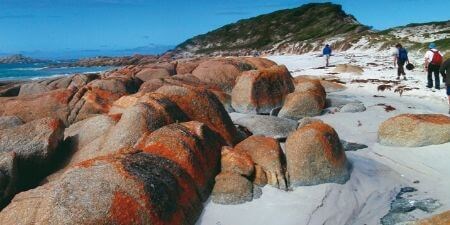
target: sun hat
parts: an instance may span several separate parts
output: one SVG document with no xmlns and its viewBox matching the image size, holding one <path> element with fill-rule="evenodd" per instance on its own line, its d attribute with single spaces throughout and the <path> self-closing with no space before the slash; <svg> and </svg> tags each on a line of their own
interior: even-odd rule
<svg viewBox="0 0 450 225">
<path fill-rule="evenodd" d="M 434 43 L 430 43 L 428 47 L 430 48 L 428 49 L 435 49 L 436 48 L 436 44 Z"/>
</svg>

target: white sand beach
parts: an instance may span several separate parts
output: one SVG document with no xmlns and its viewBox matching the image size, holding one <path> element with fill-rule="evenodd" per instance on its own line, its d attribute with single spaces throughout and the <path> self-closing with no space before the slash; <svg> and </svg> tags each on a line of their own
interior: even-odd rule
<svg viewBox="0 0 450 225">
<path fill-rule="evenodd" d="M 289 225 L 324 225 L 365 224 L 370 225 L 381 224 L 380 219 L 388 213 L 391 202 L 402 187 L 415 187 L 417 191 L 408 193 L 407 199 L 411 201 L 427 199 L 437 199 L 438 208 L 431 213 L 418 209 L 408 212 L 404 220 L 427 217 L 450 209 L 450 143 L 417 148 L 393 147 L 383 146 L 377 143 L 378 126 L 389 118 L 402 113 L 448 113 L 447 97 L 444 89 L 437 91 L 426 88 L 426 76 L 421 66 L 422 60 L 420 56 L 413 57 L 412 61 L 416 66 L 415 71 L 407 71 L 407 81 L 401 81 L 400 85 L 418 89 L 403 92 L 401 97 L 399 93 L 394 93 L 395 85 L 391 90 L 377 91 L 378 83 L 350 83 L 355 79 L 396 80 L 396 70 L 388 53 L 353 53 L 337 54 L 331 58 L 331 64 L 349 64 L 361 66 L 365 72 L 361 75 L 342 73 L 332 75 L 345 83 L 347 89 L 341 92 L 329 93 L 328 97 L 336 96 L 361 101 L 368 110 L 358 113 L 327 113 L 316 117 L 333 126 L 343 140 L 367 145 L 368 148 L 346 153 L 353 166 L 350 180 L 343 185 L 337 184 L 326 184 L 296 188 L 287 192 L 267 186 L 263 188 L 262 198 L 244 204 L 231 206 L 219 205 L 208 201 L 197 225 L 234 225 L 255 224 L 274 225 L 278 224 Z M 280 64 L 285 64 L 294 76 L 306 75 L 321 76 L 330 76 L 334 68 L 319 69 L 324 63 L 324 59 L 318 56 L 318 54 L 270 56 L 268 58 Z M 387 112 L 381 104 L 392 106 L 395 110 Z"/>
</svg>

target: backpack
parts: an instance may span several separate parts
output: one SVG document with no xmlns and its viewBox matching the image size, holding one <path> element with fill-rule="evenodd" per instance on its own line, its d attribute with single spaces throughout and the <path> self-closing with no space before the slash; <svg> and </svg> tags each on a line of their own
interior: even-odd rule
<svg viewBox="0 0 450 225">
<path fill-rule="evenodd" d="M 437 51 L 433 51 L 431 50 L 429 51 L 433 52 L 433 57 L 430 63 L 434 65 L 437 65 L 438 66 L 442 64 L 443 58 L 441 54 Z"/>
<path fill-rule="evenodd" d="M 402 48 L 400 48 L 399 51 L 399 55 L 398 57 L 400 61 L 407 61 L 408 59 L 408 57 L 406 49 Z"/>
</svg>

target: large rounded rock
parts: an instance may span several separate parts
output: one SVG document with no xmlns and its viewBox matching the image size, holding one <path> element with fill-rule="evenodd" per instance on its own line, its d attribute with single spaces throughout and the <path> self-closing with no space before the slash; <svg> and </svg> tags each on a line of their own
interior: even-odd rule
<svg viewBox="0 0 450 225">
<path fill-rule="evenodd" d="M 38 119 L 49 117 L 56 117 L 63 121 L 66 125 L 69 124 L 67 119 L 70 113 L 71 109 L 68 105 L 75 93 L 75 90 L 65 89 L 57 89 L 57 90 L 46 92 L 41 94 L 29 95 L 17 97 L 8 97 L 0 98 L 0 116 L 16 116 L 25 122 L 29 122 Z"/>
<path fill-rule="evenodd" d="M 167 69 L 161 68 L 145 68 L 143 69 L 135 75 L 136 77 L 145 82 L 146 81 L 154 79 L 165 78 L 171 77 L 169 76 L 171 75 L 170 73 Z"/>
<path fill-rule="evenodd" d="M 220 157 L 221 146 L 225 145 L 222 138 L 214 132 L 206 125 L 195 121 L 178 124 L 172 124 L 161 128 L 153 132 L 150 132 L 143 136 L 135 146 L 136 149 L 142 150 L 162 157 L 169 158 L 182 167 L 197 183 L 200 195 L 206 199 L 209 194 L 213 178 L 217 174 Z"/>
<path fill-rule="evenodd" d="M 296 79 L 295 80 L 295 92 L 306 92 L 310 91 L 315 92 L 326 98 L 326 94 L 325 90 L 320 81 L 316 79 L 298 78 Z"/>
<path fill-rule="evenodd" d="M 298 120 L 304 117 L 308 117 L 320 115 L 325 107 L 325 98 L 320 92 L 314 91 L 308 91 L 304 92 L 295 92 L 287 95 L 286 99 L 278 115 L 280 117 Z"/>
<path fill-rule="evenodd" d="M 250 156 L 254 163 L 262 167 L 266 175 L 268 184 L 281 189 L 286 189 L 287 187 L 285 177 L 284 166 L 284 155 L 281 149 L 279 142 L 273 138 L 261 136 L 251 136 L 235 146 L 235 151 L 241 152 Z"/>
<path fill-rule="evenodd" d="M 155 79 L 149 80 L 143 83 L 140 87 L 139 92 L 153 92 L 165 85 L 173 86 L 192 87 L 203 87 L 209 89 L 221 90 L 219 87 L 213 84 L 208 84 L 199 80 L 198 78 L 190 74 L 186 74 L 182 75 L 176 75 L 172 76 L 169 78 Z"/>
<path fill-rule="evenodd" d="M 71 89 L 76 90 L 81 88 L 89 82 L 98 78 L 98 74 L 77 74 L 69 76 L 62 76 L 54 78 L 48 78 L 38 81 L 26 83 L 20 86 L 20 91 L 18 95 L 19 96 L 33 95 L 40 94 L 53 90 L 60 89 L 64 89 L 68 88 Z"/>
<path fill-rule="evenodd" d="M 107 224 L 179 224 L 194 225 L 202 210 L 202 197 L 206 199 L 207 195 L 201 197 L 199 193 L 209 193 L 210 189 L 206 189 L 205 184 L 212 184 L 219 165 L 219 158 L 221 146 L 220 137 L 203 124 L 193 121 L 186 123 L 170 125 L 144 137 L 136 149 L 125 148 L 113 154 L 84 161 L 68 169 L 61 177 L 35 189 L 18 194 L 7 207 L 0 212 L 0 220 L 4 225 L 21 224 L 92 224 L 96 223 Z M 201 167 L 201 173 L 195 174 L 191 169 Z"/>
<path fill-rule="evenodd" d="M 221 173 L 215 178 L 216 184 L 215 182 L 214 188 L 212 192 L 212 200 L 214 203 L 228 205 L 233 205 L 240 204 L 244 203 L 248 201 L 252 201 L 253 197 L 253 184 L 249 180 L 242 176 L 235 173 L 231 173 Z"/>
<path fill-rule="evenodd" d="M 201 201 L 196 191 L 194 181 L 177 164 L 170 160 L 150 154 L 142 153 L 129 153 L 110 156 L 88 161 L 69 170 L 59 179 L 29 191 L 18 194 L 7 207 L 0 212 L 0 219 L 2 225 L 31 224 L 41 225 L 48 224 L 148 224 L 194 224 L 201 212 L 202 206 Z"/>
<path fill-rule="evenodd" d="M 291 187 L 309 185 L 314 185 L 331 182 L 344 183 L 350 178 L 350 168 L 343 147 L 337 134 L 333 128 L 328 125 L 321 122 L 314 122 L 299 129 L 289 136 L 286 142 L 286 156 L 288 179 Z"/>
<path fill-rule="evenodd" d="M 258 70 L 272 67 L 277 65 L 276 63 L 270 60 L 265 58 L 255 57 L 243 57 L 238 59 L 242 60 L 247 63 L 252 65 L 254 68 L 258 69 Z"/>
<path fill-rule="evenodd" d="M 333 81 L 321 80 L 320 82 L 321 84 L 324 88 L 327 93 L 338 92 L 346 90 L 347 88 L 346 86 L 340 83 L 334 82 Z"/>
<path fill-rule="evenodd" d="M 235 86 L 232 92 L 232 107 L 238 112 L 245 113 L 268 114 L 274 109 L 281 106 L 286 95 L 294 91 L 294 87 L 291 75 L 285 66 L 274 66 L 268 69 L 254 70 L 245 72 L 238 78 Z"/>
<path fill-rule="evenodd" d="M 180 121 L 186 121 L 185 115 L 180 111 L 176 105 L 166 99 L 166 102 L 151 98 L 144 102 L 139 102 L 125 110 L 120 119 L 115 125 L 107 129 L 103 135 L 90 142 L 82 148 L 74 152 L 67 167 L 89 159 L 114 153 L 122 148 L 134 146 L 139 139 L 139 138 L 147 132 L 151 132 L 156 130 L 163 126 Z"/>
<path fill-rule="evenodd" d="M 44 84 L 36 82 L 30 82 L 32 83 L 27 83 L 22 85 L 18 96 L 24 96 L 28 95 L 39 94 L 50 91 L 51 89 Z"/>
<path fill-rule="evenodd" d="M 228 145 L 234 146 L 238 140 L 237 135 L 237 131 L 224 107 L 214 94 L 207 90 L 202 88 L 191 88 L 175 86 L 163 86 L 156 92 L 166 96 L 180 108 L 187 116 L 191 120 L 198 121 L 206 124 L 213 130 L 222 136 L 226 141 Z"/>
<path fill-rule="evenodd" d="M 6 183 L 8 187 L 14 187 L 14 189 L 6 188 L 10 190 L 5 196 L 10 197 L 14 194 L 11 190 L 18 191 L 25 190 L 34 186 L 41 181 L 41 179 L 49 174 L 58 164 L 58 157 L 63 149 L 60 148 L 60 143 L 62 142 L 64 134 L 64 125 L 60 120 L 51 118 L 45 118 L 33 121 L 20 126 L 8 129 L 0 130 L 0 154 L 14 153 L 8 157 L 9 163 L 5 164 L 13 165 L 17 162 L 17 176 L 9 172 L 4 173 L 5 176 L 11 178 Z M 0 186 L 5 184 L 5 180 L 1 182 Z"/>
<path fill-rule="evenodd" d="M 240 76 L 243 71 L 254 69 L 252 65 L 240 62 L 234 59 L 221 59 L 211 59 L 200 63 L 191 73 L 203 82 L 216 85 L 220 87 L 224 92 L 230 93 L 234 86 L 236 81 L 236 78 Z"/>
<path fill-rule="evenodd" d="M 71 102 L 72 110 L 68 119 L 70 123 L 80 121 L 97 114 L 108 113 L 114 101 L 125 95 L 137 92 L 138 83 L 134 79 L 117 77 L 118 78 L 112 78 L 92 81 L 88 85 L 78 92 L 74 99 Z"/>
<path fill-rule="evenodd" d="M 200 59 L 191 59 L 189 60 L 179 60 L 177 61 L 176 72 L 178 74 L 191 74 L 198 66 L 204 60 Z"/>
<path fill-rule="evenodd" d="M 117 123 L 115 120 L 109 116 L 105 115 L 99 115 L 81 121 L 73 124 L 65 130 L 64 135 L 64 140 L 69 144 L 72 151 L 76 151 L 82 148 L 104 134 L 113 126 Z"/>
<path fill-rule="evenodd" d="M 396 146 L 417 147 L 431 145 L 436 145 L 450 142 L 450 117 L 438 114 L 403 114 L 389 119 L 381 124 L 378 131 L 378 142 L 383 145 Z"/>
<path fill-rule="evenodd" d="M 33 121 L 20 126 L 8 129 L 0 130 L 0 152 L 15 152 L 20 160 L 25 163 L 28 163 L 45 166 L 55 153 L 58 146 L 63 139 L 64 135 L 64 126 L 60 120 L 52 118 L 45 118 Z"/>
</svg>

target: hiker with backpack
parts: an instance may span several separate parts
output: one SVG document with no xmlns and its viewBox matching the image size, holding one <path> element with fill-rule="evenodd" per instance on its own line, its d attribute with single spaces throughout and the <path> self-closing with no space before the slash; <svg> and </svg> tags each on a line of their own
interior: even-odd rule
<svg viewBox="0 0 450 225">
<path fill-rule="evenodd" d="M 449 115 L 450 113 L 450 58 L 446 60 L 443 62 L 440 68 L 440 71 L 443 77 L 444 81 L 446 85 L 446 90 L 449 102 Z"/>
<path fill-rule="evenodd" d="M 403 75 L 404 80 L 406 80 L 406 74 L 404 69 L 404 65 L 405 65 L 407 61 L 409 64 L 408 54 L 406 49 L 399 43 L 395 46 L 398 49 L 394 58 L 394 67 L 397 66 L 398 66 L 397 73 L 397 79 L 399 80 L 401 75 Z"/>
<path fill-rule="evenodd" d="M 326 45 L 323 50 L 323 56 L 325 57 L 326 63 L 326 67 L 330 66 L 329 65 L 329 61 L 332 51 L 332 50 L 329 44 L 326 44 Z"/>
<path fill-rule="evenodd" d="M 440 85 L 439 70 L 443 60 L 442 54 L 438 51 L 436 46 L 435 43 L 430 43 L 429 46 L 429 50 L 426 52 L 425 57 L 425 70 L 427 71 L 428 75 L 428 82 L 427 87 L 432 89 L 433 85 L 433 78 L 432 76 L 434 72 L 435 84 L 435 89 L 439 90 L 440 89 Z"/>
</svg>

